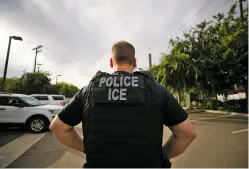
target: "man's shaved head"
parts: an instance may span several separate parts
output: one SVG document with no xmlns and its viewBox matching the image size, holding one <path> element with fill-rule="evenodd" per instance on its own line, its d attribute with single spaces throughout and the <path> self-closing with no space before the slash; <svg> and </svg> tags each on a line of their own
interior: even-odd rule
<svg viewBox="0 0 249 169">
<path fill-rule="evenodd" d="M 126 63 L 132 65 L 134 63 L 135 55 L 135 49 L 132 44 L 129 43 L 125 41 L 119 41 L 115 43 L 112 47 L 112 58 L 115 63 L 118 64 Z"/>
</svg>

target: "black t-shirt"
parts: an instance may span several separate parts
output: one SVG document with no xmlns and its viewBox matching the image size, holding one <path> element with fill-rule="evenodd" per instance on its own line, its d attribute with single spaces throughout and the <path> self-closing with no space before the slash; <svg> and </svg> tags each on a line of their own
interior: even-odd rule
<svg viewBox="0 0 249 169">
<path fill-rule="evenodd" d="M 152 93 L 154 100 L 155 104 L 161 108 L 164 118 L 164 125 L 167 126 L 173 126 L 178 124 L 184 121 L 188 118 L 188 114 L 187 113 L 180 105 L 171 93 L 164 87 L 159 84 L 159 83 L 155 82 L 152 87 Z M 85 99 L 85 95 L 87 87 L 88 86 L 85 86 L 76 94 L 62 110 L 58 115 L 60 119 L 61 120 L 65 123 L 71 126 L 74 126 L 79 124 L 82 120 L 82 114 L 86 100 Z M 122 74 L 126 72 L 115 72 L 116 75 L 118 73 Z"/>
</svg>

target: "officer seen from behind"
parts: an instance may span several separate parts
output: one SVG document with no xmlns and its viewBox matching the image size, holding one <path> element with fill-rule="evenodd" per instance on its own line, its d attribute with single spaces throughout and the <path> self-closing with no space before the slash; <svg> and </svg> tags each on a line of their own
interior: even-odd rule
<svg viewBox="0 0 249 169">
<path fill-rule="evenodd" d="M 156 82 L 150 73 L 143 71 L 133 72 L 136 67 L 135 50 L 133 46 L 129 43 L 124 41 L 120 41 L 112 46 L 112 57 L 110 60 L 110 66 L 116 69 L 115 73 L 110 74 L 102 72 L 98 72 L 89 83 L 89 85 L 82 88 L 55 118 L 51 124 L 50 129 L 59 140 L 66 146 L 78 151 L 85 153 L 87 162 L 83 167 L 90 168 L 110 168 L 114 167 L 119 168 L 137 167 L 142 168 L 151 168 L 170 167 L 169 159 L 173 158 L 183 153 L 195 138 L 196 133 L 192 124 L 188 118 L 188 114 L 185 111 L 178 103 L 173 96 L 167 89 Z M 172 135 L 165 145 L 162 146 L 163 130 L 164 125 L 168 127 L 172 131 Z M 83 137 L 75 130 L 74 126 L 78 125 L 82 121 L 83 133 Z"/>
</svg>

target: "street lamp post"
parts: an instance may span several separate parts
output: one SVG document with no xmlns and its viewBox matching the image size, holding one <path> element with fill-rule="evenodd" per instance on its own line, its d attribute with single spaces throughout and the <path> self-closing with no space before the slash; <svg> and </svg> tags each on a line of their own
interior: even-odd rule
<svg viewBox="0 0 249 169">
<path fill-rule="evenodd" d="M 7 52 L 5 65 L 3 77 L 2 81 L 1 90 L 3 92 L 4 92 L 4 88 L 6 79 L 7 72 L 9 57 L 10 49 L 11 45 L 11 41 L 12 39 L 21 41 L 24 40 L 20 37 L 16 36 L 10 36 L 9 38 L 9 42 Z"/>
<path fill-rule="evenodd" d="M 60 75 L 56 75 L 56 86 L 57 84 L 58 76 L 62 76 Z"/>
</svg>

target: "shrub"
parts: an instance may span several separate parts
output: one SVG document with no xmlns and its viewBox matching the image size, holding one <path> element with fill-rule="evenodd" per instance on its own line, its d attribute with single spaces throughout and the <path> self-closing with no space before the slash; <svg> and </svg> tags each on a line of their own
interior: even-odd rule
<svg viewBox="0 0 249 169">
<path fill-rule="evenodd" d="M 230 111 L 237 112 L 246 113 L 247 111 L 247 109 L 248 103 L 246 99 L 243 99 L 239 100 L 229 100 L 223 103 L 223 106 L 226 111 Z"/>
<path fill-rule="evenodd" d="M 222 102 L 217 100 L 209 99 L 211 100 L 206 100 L 201 104 L 201 108 L 205 109 L 218 110 L 219 107 L 222 107 Z"/>
<path fill-rule="evenodd" d="M 182 107 L 186 107 L 186 103 L 183 101 L 182 100 L 181 105 Z"/>
<path fill-rule="evenodd" d="M 246 99 L 243 99 L 239 100 L 229 100 L 222 103 L 222 102 L 215 100 L 207 100 L 200 106 L 204 109 L 207 109 L 223 111 L 236 112 L 244 113 L 248 113 L 247 110 L 248 103 Z"/>
</svg>

